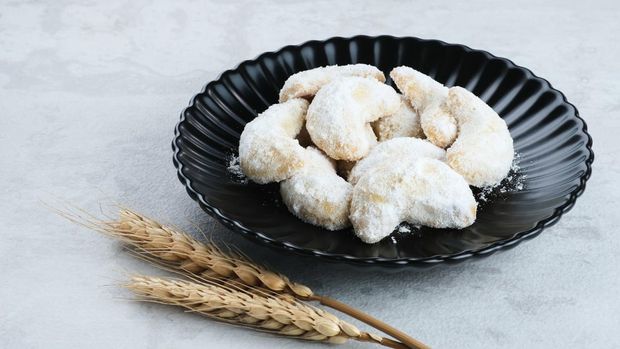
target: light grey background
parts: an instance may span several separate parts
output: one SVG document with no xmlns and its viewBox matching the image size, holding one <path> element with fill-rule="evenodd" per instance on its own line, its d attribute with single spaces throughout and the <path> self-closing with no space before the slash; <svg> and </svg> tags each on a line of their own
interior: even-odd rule
<svg viewBox="0 0 620 349">
<path fill-rule="evenodd" d="M 531 1 L 521 3 L 492 1 L 432 2 L 392 1 L 137 1 L 1 1 L 0 13 L 0 348 L 167 348 L 320 347 L 221 325 L 171 308 L 126 302 L 128 294 L 116 287 L 133 271 L 155 272 L 129 257 L 113 241 L 59 219 L 39 202 L 59 198 L 95 212 L 100 203 L 118 202 L 190 230 L 194 223 L 316 289 L 360 307 L 437 348 L 620 348 L 620 240 L 618 236 L 619 176 L 620 164 L 614 159 L 620 150 L 620 86 L 619 3 L 615 1 Z M 180 111 L 203 85 L 224 70 L 266 51 L 308 40 L 362 34 L 413 35 L 461 43 L 507 57 L 548 79 L 578 107 L 593 134 L 596 156 L 594 174 L 583 197 L 566 217 L 539 237 L 512 250 L 479 261 L 418 272 L 391 274 L 350 270 L 315 260 L 280 254 L 252 244 L 232 234 L 201 212 L 179 184 L 171 160 L 170 140 Z M 351 342 L 345 348 L 372 347 Z"/>
</svg>

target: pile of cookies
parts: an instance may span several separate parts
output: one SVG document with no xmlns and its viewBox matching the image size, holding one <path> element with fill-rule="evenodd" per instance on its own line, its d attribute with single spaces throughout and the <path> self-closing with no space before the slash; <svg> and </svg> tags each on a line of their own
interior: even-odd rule
<svg viewBox="0 0 620 349">
<path fill-rule="evenodd" d="M 357 236 L 365 242 L 374 243 L 390 235 L 401 222 L 438 228 L 465 228 L 476 220 L 477 204 L 469 186 L 485 187 L 498 185 L 509 172 L 514 156 L 513 142 L 505 123 L 492 108 L 470 92 L 460 87 L 447 88 L 430 77 L 404 65 L 393 69 L 390 74 L 400 93 L 385 83 L 385 75 L 375 67 L 363 64 L 315 68 L 292 75 L 280 90 L 279 103 L 273 105 L 245 126 L 240 138 L 239 155 L 241 169 L 247 177 L 257 183 L 279 182 L 282 198 L 289 211 L 304 221 L 331 230 L 340 230 L 352 225 Z"/>
</svg>

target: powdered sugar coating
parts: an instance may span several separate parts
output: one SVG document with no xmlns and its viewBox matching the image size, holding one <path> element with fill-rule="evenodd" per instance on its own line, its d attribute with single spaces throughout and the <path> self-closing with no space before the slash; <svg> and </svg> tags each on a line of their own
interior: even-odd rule
<svg viewBox="0 0 620 349">
<path fill-rule="evenodd" d="M 365 64 L 352 64 L 350 65 L 320 67 L 296 73 L 287 79 L 279 94 L 279 101 L 283 102 L 293 98 L 305 97 L 305 98 L 314 96 L 321 87 L 338 78 L 352 76 L 371 78 L 381 82 L 385 82 L 385 76 L 380 70 L 373 66 Z"/>
<path fill-rule="evenodd" d="M 440 147 L 445 148 L 451 145 L 457 137 L 458 129 L 455 118 L 443 108 L 440 106 L 433 106 L 426 109 L 421 118 L 421 126 L 427 138 L 434 144 Z"/>
<path fill-rule="evenodd" d="M 349 215 L 349 208 L 352 192 L 352 186 L 342 178 L 336 174 L 336 166 L 334 161 L 330 159 L 319 150 L 313 147 L 307 147 L 305 151 L 305 165 L 302 170 L 280 184 L 280 190 L 283 201 L 291 213 L 306 222 L 323 227 L 329 230 L 338 230 L 350 226 Z"/>
<path fill-rule="evenodd" d="M 284 103 L 276 104 L 271 106 L 257 117 L 246 125 L 240 137 L 239 150 L 239 156 L 240 166 L 244 174 L 250 179 L 260 184 L 280 181 L 288 178 L 304 166 L 303 153 L 304 149 L 295 138 L 303 126 L 308 105 L 307 101 L 303 99 L 292 99 Z"/>
<path fill-rule="evenodd" d="M 399 137 L 415 137 L 420 138 L 425 137 L 421 127 L 419 115 L 405 97 L 401 95 L 401 106 L 396 113 L 386 116 L 372 123 L 373 130 L 380 142 Z"/>
<path fill-rule="evenodd" d="M 440 160 L 425 158 L 417 159 L 403 158 L 387 163 L 383 163 L 361 177 L 353 190 L 350 218 L 356 235 L 366 243 L 375 243 L 390 235 L 399 224 L 404 221 L 436 228 L 464 228 L 474 223 L 476 216 L 477 204 L 468 185 L 461 176 Z"/>
<path fill-rule="evenodd" d="M 456 137 L 458 131 L 456 121 L 453 116 L 440 107 L 447 97 L 448 92 L 448 88 L 426 75 L 409 67 L 402 66 L 394 68 L 391 72 L 390 75 L 399 89 L 407 98 L 420 116 L 420 121 L 421 127 L 428 140 L 438 146 L 444 148 L 452 144 Z"/>
<path fill-rule="evenodd" d="M 393 88 L 374 79 L 355 77 L 346 77 L 334 81 L 321 88 L 314 98 L 308 109 L 306 127 L 314 144 L 333 159 L 355 161 L 367 155 L 370 150 L 376 143 L 376 138 L 369 123 L 387 115 L 395 113 L 400 107 L 401 101 L 399 96 Z"/>
<path fill-rule="evenodd" d="M 401 161 L 398 159 L 410 159 L 429 158 L 441 160 L 445 160 L 445 150 L 434 145 L 426 140 L 408 137 L 396 138 L 380 143 L 370 152 L 368 156 L 357 162 L 350 172 L 348 180 L 352 185 L 356 185 L 360 178 L 365 174 L 371 171 L 375 168 L 382 166 L 385 161 L 388 165 L 392 162 Z"/>
<path fill-rule="evenodd" d="M 463 176 L 470 185 L 478 187 L 494 186 L 500 183 L 510 170 L 514 156 L 513 141 L 505 122 L 495 111 L 479 98 L 464 88 L 453 86 L 450 90 L 444 106 L 458 121 L 459 129 L 459 135 L 455 142 L 447 151 L 447 163 L 456 171 Z"/>
<path fill-rule="evenodd" d="M 390 73 L 403 95 L 383 83 L 383 74 L 354 76 L 365 69 L 369 72 L 377 69 L 354 67 L 327 67 L 297 74 L 284 84 L 290 91 L 281 91 L 282 103 L 272 106 L 247 125 L 241 136 L 239 154 L 241 168 L 247 177 L 259 183 L 281 181 L 280 190 L 284 204 L 293 214 L 306 222 L 332 230 L 342 229 L 352 224 L 356 234 L 366 243 L 374 243 L 389 235 L 402 221 L 437 228 L 463 228 L 475 222 L 477 206 L 469 185 L 484 187 L 496 185 L 507 175 L 514 156 L 513 142 L 505 122 L 484 102 L 460 86 L 448 89 L 428 76 L 407 67 L 397 67 Z M 308 98 L 316 93 L 311 104 L 301 98 L 291 98 L 296 93 Z M 346 182 L 336 171 L 346 172 L 354 164 Z M 429 141 L 407 136 L 420 136 L 421 129 Z M 376 132 L 384 142 L 377 144 Z M 304 126 L 307 133 L 299 134 Z"/>
</svg>

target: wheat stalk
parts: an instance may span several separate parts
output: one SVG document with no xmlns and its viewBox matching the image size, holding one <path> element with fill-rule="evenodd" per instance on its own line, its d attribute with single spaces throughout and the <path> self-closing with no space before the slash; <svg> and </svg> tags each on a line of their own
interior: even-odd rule
<svg viewBox="0 0 620 349">
<path fill-rule="evenodd" d="M 263 288 L 277 294 L 289 294 L 298 299 L 316 301 L 360 320 L 397 339 L 411 348 L 418 349 L 430 348 L 421 342 L 369 315 L 329 297 L 314 294 L 310 287 L 289 280 L 286 276 L 269 270 L 263 266 L 259 265 L 240 253 L 232 251 L 225 251 L 213 242 L 204 243 L 179 230 L 163 225 L 152 219 L 126 208 L 120 208 L 118 219 L 105 221 L 78 209 L 78 214 L 67 211 L 57 211 L 64 217 L 74 222 L 118 239 L 134 249 L 138 257 L 181 273 L 197 281 L 217 280 L 240 287 Z"/>
<path fill-rule="evenodd" d="M 190 311 L 199 313 L 216 320 L 241 326 L 248 327 L 278 335 L 289 336 L 300 339 L 340 344 L 345 342 L 349 339 L 377 343 L 388 347 L 402 349 L 406 347 L 399 343 L 377 335 L 361 331 L 353 325 L 338 318 L 332 314 L 297 301 L 292 298 L 280 298 L 263 294 L 249 290 L 237 290 L 234 285 L 207 283 L 200 283 L 168 278 L 141 276 L 134 276 L 126 286 L 143 300 L 184 307 Z"/>
</svg>

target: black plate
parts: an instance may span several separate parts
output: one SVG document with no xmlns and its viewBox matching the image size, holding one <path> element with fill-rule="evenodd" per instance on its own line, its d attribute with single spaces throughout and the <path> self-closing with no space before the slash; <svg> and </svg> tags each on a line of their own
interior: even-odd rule
<svg viewBox="0 0 620 349">
<path fill-rule="evenodd" d="M 427 266 L 446 261 L 457 261 L 474 256 L 487 255 L 537 235 L 546 227 L 554 223 L 573 206 L 577 197 L 584 191 L 594 157 L 591 147 L 592 140 L 575 107 L 567 101 L 562 93 L 552 88 L 547 81 L 506 59 L 460 45 L 409 37 L 399 38 L 387 36 L 373 37 L 358 36 L 351 38 L 333 38 L 323 41 L 310 41 L 298 46 L 287 46 L 276 52 L 265 53 L 253 60 L 242 62 L 237 68 L 224 72 L 218 79 L 207 84 L 203 91 L 193 98 L 189 107 L 182 112 L 173 143 L 174 163 L 178 170 L 178 176 L 192 198 L 198 201 L 203 209 L 232 230 L 252 239 L 274 247 L 333 260 L 352 262 L 360 264 L 393 266 L 406 265 Z M 428 74 L 448 86 L 458 85 L 467 88 L 491 105 L 507 123 L 520 158 L 521 173 L 525 176 L 525 189 L 516 192 L 494 193 L 490 200 L 480 206 L 476 224 L 462 230 L 438 230 L 425 228 L 371 245 L 362 243 L 351 231 L 330 232 L 303 222 L 290 214 L 280 200 L 277 184 L 261 185 L 240 183 L 227 170 L 229 156 L 237 150 L 239 137 L 245 124 L 277 100 L 279 90 L 288 76 L 296 72 L 320 66 L 365 63 L 375 65 L 387 74 L 394 66 L 407 65 Z"/>
</svg>

